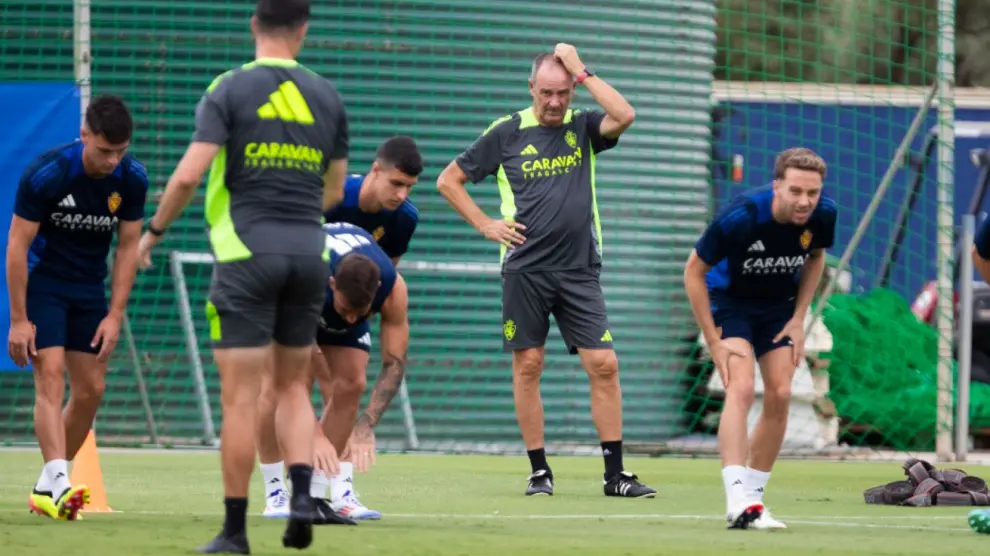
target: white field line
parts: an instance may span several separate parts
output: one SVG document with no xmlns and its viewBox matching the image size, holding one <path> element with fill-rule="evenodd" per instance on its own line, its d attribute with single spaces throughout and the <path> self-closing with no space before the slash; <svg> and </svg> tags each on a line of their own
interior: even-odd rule
<svg viewBox="0 0 990 556">
<path fill-rule="evenodd" d="M 557 515 L 528 514 L 524 515 L 480 514 L 395 513 L 385 513 L 382 519 L 447 520 L 586 520 L 616 519 L 623 520 L 675 520 L 724 521 L 724 515 L 664 514 L 579 514 Z M 949 531 L 953 532 L 968 531 L 968 527 L 936 527 L 925 525 L 893 524 L 860 522 L 857 520 L 956 520 L 962 523 L 966 519 L 964 515 L 946 516 L 813 516 L 791 517 L 775 516 L 786 523 L 800 525 L 828 527 Z M 102 515 L 124 514 L 215 517 L 223 516 L 223 512 L 210 512 L 194 511 L 180 512 L 147 510 L 115 511 L 109 513 L 84 513 L 89 518 Z M 3 513 L 28 512 L 27 508 L 20 510 L 6 509 L 0 510 Z"/>
</svg>

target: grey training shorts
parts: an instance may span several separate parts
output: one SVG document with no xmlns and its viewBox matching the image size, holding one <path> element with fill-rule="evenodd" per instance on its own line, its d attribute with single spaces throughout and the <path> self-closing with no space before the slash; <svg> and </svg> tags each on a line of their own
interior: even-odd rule
<svg viewBox="0 0 990 556">
<path fill-rule="evenodd" d="M 575 354 L 581 349 L 611 349 L 613 345 L 603 293 L 600 284 L 600 266 L 577 270 L 506 273 L 502 276 L 503 347 L 506 352 L 543 346 L 548 335 L 551 314 L 555 317 L 560 332 L 570 353 Z"/>
<path fill-rule="evenodd" d="M 326 294 L 330 272 L 328 263 L 319 256 L 256 254 L 249 259 L 215 264 L 207 304 L 207 314 L 212 345 L 217 348 L 250 347 L 262 347 L 273 341 L 288 347 L 303 347 L 313 344 Z"/>
</svg>

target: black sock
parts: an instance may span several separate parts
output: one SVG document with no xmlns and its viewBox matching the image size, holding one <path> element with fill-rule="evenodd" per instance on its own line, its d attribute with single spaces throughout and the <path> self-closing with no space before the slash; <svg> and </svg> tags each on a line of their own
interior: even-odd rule
<svg viewBox="0 0 990 556">
<path fill-rule="evenodd" d="M 608 480 L 624 470 L 622 458 L 622 440 L 615 441 L 601 442 L 605 466 L 605 479 Z"/>
<path fill-rule="evenodd" d="M 313 469 L 311 465 L 301 464 L 289 465 L 288 473 L 291 483 L 293 496 L 304 493 L 309 496 Z"/>
<path fill-rule="evenodd" d="M 248 502 L 247 498 L 237 498 L 227 497 L 224 499 L 225 509 L 225 518 L 223 530 L 225 535 L 229 537 L 245 532 L 246 522 L 246 514 L 248 506 Z"/>
<path fill-rule="evenodd" d="M 537 472 L 539 470 L 551 471 L 550 470 L 546 457 L 545 448 L 538 448 L 540 449 L 528 450 L 527 454 L 530 460 L 531 466 L 533 473 Z"/>
</svg>

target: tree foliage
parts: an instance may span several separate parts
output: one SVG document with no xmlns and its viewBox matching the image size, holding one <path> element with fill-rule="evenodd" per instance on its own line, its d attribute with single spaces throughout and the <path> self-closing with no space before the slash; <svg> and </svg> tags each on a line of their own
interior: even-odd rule
<svg viewBox="0 0 990 556">
<path fill-rule="evenodd" d="M 937 0 L 719 0 L 716 78 L 724 80 L 806 82 L 855 84 L 928 85 L 934 80 L 937 63 L 938 42 L 937 27 Z M 957 0 L 956 24 L 956 77 L 958 86 L 990 86 L 990 16 L 990 0 Z"/>
</svg>

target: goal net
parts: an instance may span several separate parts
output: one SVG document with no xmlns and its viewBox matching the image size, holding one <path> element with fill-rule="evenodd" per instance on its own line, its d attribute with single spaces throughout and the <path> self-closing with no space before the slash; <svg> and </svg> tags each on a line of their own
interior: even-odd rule
<svg viewBox="0 0 990 556">
<path fill-rule="evenodd" d="M 634 105 L 638 118 L 616 148 L 600 156 L 596 170 L 598 205 L 604 236 L 603 280 L 624 395 L 624 439 L 632 452 L 713 454 L 724 389 L 708 363 L 683 290 L 682 265 L 711 215 L 735 193 L 771 181 L 773 156 L 782 149 L 799 145 L 813 148 L 830 164 L 826 190 L 840 205 L 839 228 L 830 263 L 833 269 L 856 235 L 859 246 L 841 272 L 831 273 L 838 286 L 809 342 L 810 359 L 796 373 L 785 450 L 794 455 L 840 453 L 871 458 L 881 453 L 930 450 L 951 416 L 952 316 L 936 310 L 930 324 L 913 317 L 911 304 L 952 257 L 954 214 L 967 204 L 951 186 L 959 166 L 976 173 L 967 157 L 953 157 L 952 111 L 928 110 L 898 161 L 896 154 L 938 73 L 938 52 L 954 49 L 951 35 L 940 43 L 935 2 L 869 0 L 805 3 L 734 0 L 629 0 L 486 4 L 482 11 L 473 0 L 434 0 L 399 4 L 357 0 L 315 10 L 301 62 L 335 82 L 348 106 L 352 135 L 351 172 L 365 172 L 380 142 L 399 133 L 415 138 L 428 165 L 412 195 L 421 223 L 400 269 L 409 285 L 411 338 L 406 387 L 377 432 L 388 448 L 499 452 L 522 451 L 512 400 L 511 357 L 501 350 L 501 302 L 497 246 L 474 233 L 432 187 L 439 172 L 496 118 L 531 104 L 527 81 L 531 59 L 558 41 L 574 43 L 585 61 Z M 148 168 L 153 184 L 149 211 L 191 136 L 194 106 L 213 77 L 253 58 L 249 3 L 218 0 L 212 2 L 37 0 L 5 3 L 0 58 L 0 81 L 78 80 L 84 92 L 121 94 L 134 111 L 137 127 L 132 150 Z M 154 255 L 154 267 L 138 275 L 129 309 L 129 333 L 115 356 L 98 424 L 101 442 L 212 445 L 220 428 L 219 382 L 210 352 L 203 308 L 211 270 L 200 192 Z M 552 325 L 542 383 L 549 449 L 594 453 L 597 448 L 587 377 Z M 0 371 L 0 439 L 31 440 L 31 376 Z M 498 187 L 490 180 L 468 189 L 487 213 L 498 215 Z M 959 120 L 986 121 L 982 100 L 961 92 L 956 100 Z M 374 339 L 368 384 L 373 386 L 380 362 Z M 574 107 L 595 107 L 589 92 L 579 88 Z M 973 385 L 974 408 L 987 395 Z M 752 420 L 763 403 L 760 381 Z M 990 418 L 974 409 L 974 427 Z M 887 194 L 870 204 L 882 182 Z M 952 104 L 941 90 L 935 100 Z"/>
</svg>

